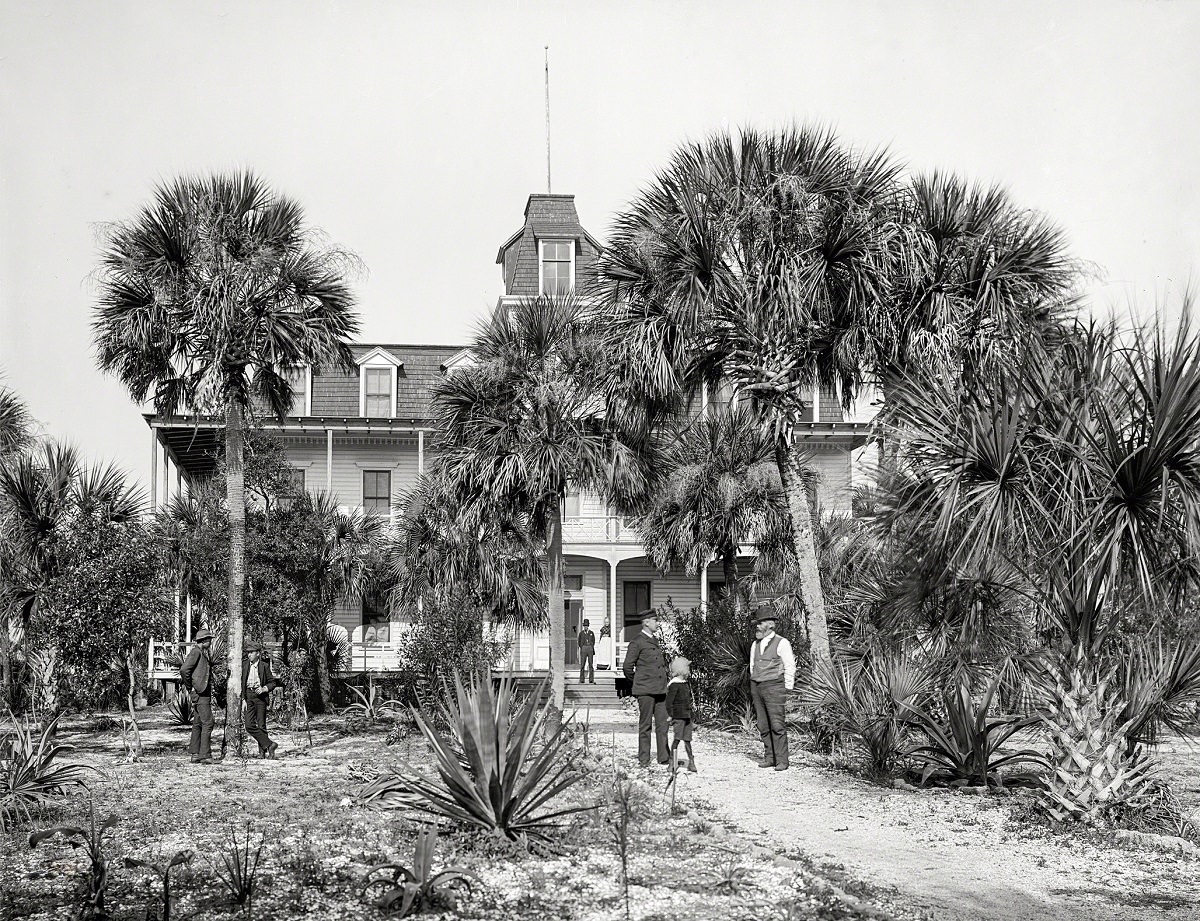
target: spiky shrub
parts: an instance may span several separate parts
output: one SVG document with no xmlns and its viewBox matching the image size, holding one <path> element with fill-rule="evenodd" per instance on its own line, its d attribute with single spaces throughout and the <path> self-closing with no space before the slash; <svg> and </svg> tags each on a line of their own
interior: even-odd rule
<svg viewBox="0 0 1200 921">
<path fill-rule="evenodd" d="M 110 816 L 97 827 L 94 806 L 89 805 L 89 827 L 73 826 L 56 826 L 33 833 L 29 837 L 29 846 L 33 848 L 43 841 L 56 835 L 62 835 L 73 848 L 85 848 L 89 859 L 88 871 L 84 881 L 84 892 L 78 915 L 80 921 L 103 921 L 109 917 L 104 905 L 108 882 L 108 863 L 103 851 L 103 845 L 110 829 L 117 824 L 117 816 Z"/>
<path fill-rule="evenodd" d="M 236 904 L 245 908 L 248 915 L 252 910 L 253 899 L 257 886 L 257 875 L 265 840 L 263 836 L 259 836 L 257 842 L 252 842 L 253 835 L 251 823 L 247 822 L 240 842 L 236 829 L 231 828 L 221 854 L 221 865 L 212 864 L 215 872 Z"/>
<path fill-rule="evenodd" d="M 460 896 L 469 894 L 473 883 L 479 882 L 478 877 L 461 867 L 451 867 L 433 873 L 433 859 L 437 842 L 436 825 L 421 830 L 416 843 L 412 867 L 396 863 L 382 863 L 371 867 L 362 888 L 363 895 L 376 888 L 381 890 L 372 903 L 386 914 L 400 917 L 426 910 L 455 910 Z"/>
<path fill-rule="evenodd" d="M 911 755 L 921 766 L 921 784 L 933 782 L 950 786 L 1003 786 L 1006 779 L 1010 783 L 1038 783 L 1039 777 L 1029 772 L 1001 775 L 1001 768 L 1022 764 L 1045 768 L 1049 766 L 1042 754 L 1032 749 L 1003 753 L 1000 748 L 1016 734 L 1041 722 L 1037 716 L 991 715 L 992 702 L 1000 685 L 1000 676 L 992 679 L 978 703 L 972 696 L 967 678 L 963 675 L 954 688 L 942 693 L 940 712 L 913 704 L 906 704 L 901 711 L 906 722 L 924 736 L 924 743 L 912 748 Z"/>
<path fill-rule="evenodd" d="M 497 690 L 489 677 L 475 677 L 468 686 L 456 675 L 453 695 L 447 692 L 443 716 L 449 728 L 449 738 L 434 728 L 429 715 L 414 709 L 414 721 L 433 752 L 438 776 L 436 780 L 401 770 L 379 776 L 362 790 L 361 801 L 386 808 L 406 808 L 442 817 L 516 840 L 521 837 L 545 841 L 557 826 L 555 819 L 591 808 L 583 805 L 546 810 L 553 800 L 577 782 L 578 776 L 570 771 L 567 740 L 561 727 L 548 727 L 549 702 L 539 707 L 537 701 L 545 700 L 545 680 L 524 704 L 517 702 L 511 677 L 502 679 Z"/>
<path fill-rule="evenodd" d="M 394 717 L 403 712 L 403 706 L 399 701 L 383 699 L 378 688 L 372 684 L 365 693 L 360 689 L 352 685 L 348 687 L 357 699 L 342 710 L 342 715 L 361 718 L 372 724 L 379 722 L 385 718 Z"/>
<path fill-rule="evenodd" d="M 168 715 L 177 726 L 191 727 L 193 716 L 193 707 L 188 693 L 178 693 L 170 702 L 167 709 Z"/>
<path fill-rule="evenodd" d="M 856 660 L 841 659 L 814 664 L 812 683 L 805 689 L 804 700 L 807 705 L 822 708 L 838 733 L 851 737 L 860 746 L 868 774 L 877 778 L 889 777 L 912 750 L 911 732 L 904 718 L 905 709 L 926 700 L 929 690 L 929 681 L 914 659 L 896 654 L 879 654 Z"/>
<path fill-rule="evenodd" d="M 1134 807 L 1151 782 L 1151 765 L 1139 745 L 1129 748 L 1128 739 L 1130 723 L 1122 718 L 1124 707 L 1117 690 L 1114 666 L 1097 664 L 1076 650 L 1049 666 L 1047 677 L 1049 684 L 1042 719 L 1048 738 L 1051 773 L 1040 799 L 1041 808 L 1056 822 L 1078 822 L 1091 825 L 1104 825 L 1113 810 Z"/>
<path fill-rule="evenodd" d="M 148 895 L 146 921 L 170 921 L 171 903 L 170 874 L 173 868 L 191 863 L 194 855 L 191 849 L 175 853 L 166 864 L 155 864 L 148 861 L 126 857 L 123 862 L 127 869 L 146 868 L 161 880 L 161 898 L 156 900 Z M 161 912 L 157 909 L 161 905 Z"/>
<path fill-rule="evenodd" d="M 44 806 L 54 797 L 61 796 L 72 787 L 85 787 L 90 766 L 63 760 L 62 756 L 74 751 L 74 746 L 54 742 L 58 721 L 57 717 L 49 721 L 36 737 L 31 723 L 23 725 L 10 715 L 11 721 L 0 740 L 0 824 L 8 828 L 21 819 L 29 820 L 32 809 Z"/>
</svg>

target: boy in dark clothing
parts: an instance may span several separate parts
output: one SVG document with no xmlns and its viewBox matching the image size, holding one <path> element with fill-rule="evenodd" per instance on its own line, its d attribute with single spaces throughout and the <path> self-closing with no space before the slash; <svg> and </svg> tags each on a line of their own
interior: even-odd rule
<svg viewBox="0 0 1200 921">
<path fill-rule="evenodd" d="M 668 685 L 666 697 L 666 709 L 672 722 L 674 737 L 672 748 L 672 767 L 678 764 L 677 755 L 680 742 L 684 743 L 687 756 L 687 771 L 697 772 L 692 746 L 692 697 L 688 678 L 690 674 L 690 661 L 683 657 L 675 657 L 670 664 L 671 677 Z"/>
</svg>

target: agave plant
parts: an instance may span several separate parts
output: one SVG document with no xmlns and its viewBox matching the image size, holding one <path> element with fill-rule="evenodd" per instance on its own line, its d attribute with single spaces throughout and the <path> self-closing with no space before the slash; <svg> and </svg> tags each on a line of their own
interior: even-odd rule
<svg viewBox="0 0 1200 921">
<path fill-rule="evenodd" d="M 354 686 L 350 686 L 351 692 L 356 696 L 357 700 L 341 710 L 343 716 L 361 716 L 371 723 L 376 723 L 385 717 L 394 717 L 403 712 L 403 704 L 396 700 L 383 700 L 378 688 L 372 684 L 366 693 Z"/>
<path fill-rule="evenodd" d="M 525 703 L 518 703 L 512 678 L 504 677 L 495 690 L 489 678 L 474 678 L 466 687 L 456 675 L 453 698 L 447 693 L 445 716 L 452 737 L 448 739 L 433 726 L 429 717 L 414 708 L 414 720 L 433 751 L 439 780 L 400 771 L 382 775 L 363 788 L 361 801 L 386 808 L 407 808 L 442 817 L 515 840 L 519 837 L 547 841 L 559 817 L 593 808 L 586 804 L 543 811 L 551 802 L 579 779 L 570 772 L 567 756 L 569 744 L 561 726 L 547 726 L 552 701 L 539 708 L 536 702 L 544 700 L 547 688 L 545 680 Z"/>
<path fill-rule="evenodd" d="M 188 693 L 178 693 L 168 704 L 168 714 L 175 724 L 186 727 L 191 727 L 193 719 L 193 707 Z"/>
<path fill-rule="evenodd" d="M 23 725 L 10 715 L 12 721 L 0 742 L 0 825 L 11 826 L 21 819 L 29 820 L 33 807 L 42 806 L 71 787 L 86 787 L 87 772 L 94 769 L 87 765 L 59 760 L 61 756 L 74 751 L 74 746 L 53 742 L 58 722 L 57 717 L 47 723 L 35 739 L 32 725 Z"/>
<path fill-rule="evenodd" d="M 950 786 L 1003 786 L 1005 782 L 1036 782 L 1036 775 L 1026 773 L 1003 776 L 999 770 L 1006 766 L 1024 763 L 1048 768 L 1045 756 L 1031 748 L 1004 754 L 1000 749 L 1013 735 L 1040 722 L 1039 716 L 988 715 L 1001 681 L 998 675 L 990 682 L 978 703 L 973 699 L 967 679 L 962 677 L 955 687 L 942 695 L 943 720 L 932 711 L 911 703 L 903 705 L 902 714 L 906 722 L 925 736 L 925 743 L 912 749 L 911 756 L 923 765 L 921 776 L 922 785 L 932 781 Z"/>
<path fill-rule="evenodd" d="M 478 877 L 459 867 L 445 868 L 434 874 L 432 864 L 437 842 L 436 825 L 422 830 L 416 843 L 413 864 L 409 867 L 396 863 L 382 863 L 371 867 L 362 888 L 363 895 L 375 887 L 382 887 L 380 894 L 373 900 L 375 905 L 386 914 L 401 917 L 427 909 L 454 910 L 460 894 L 469 893 L 473 882 L 479 882 Z"/>
<path fill-rule="evenodd" d="M 105 908 L 105 898 L 108 882 L 108 863 L 103 851 L 103 845 L 109 830 L 119 822 L 117 816 L 110 816 L 97 827 L 94 804 L 89 804 L 89 826 L 56 826 L 33 833 L 29 837 L 29 846 L 33 848 L 43 841 L 56 835 L 62 835 L 72 847 L 85 847 L 90 861 L 86 883 L 85 898 L 78 913 L 79 921 L 104 921 L 110 917 Z"/>
<path fill-rule="evenodd" d="M 822 708 L 839 732 L 855 739 L 862 747 L 870 774 L 876 777 L 887 777 L 911 751 L 910 731 L 904 719 L 906 709 L 925 699 L 929 691 L 929 678 L 911 658 L 896 654 L 879 654 L 857 660 L 838 659 L 828 663 L 819 662 L 814 665 L 812 684 L 804 691 L 806 705 Z"/>
</svg>

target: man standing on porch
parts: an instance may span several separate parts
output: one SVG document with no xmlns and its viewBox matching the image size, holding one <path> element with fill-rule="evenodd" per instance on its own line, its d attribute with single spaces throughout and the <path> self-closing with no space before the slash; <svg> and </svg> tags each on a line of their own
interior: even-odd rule
<svg viewBox="0 0 1200 921">
<path fill-rule="evenodd" d="M 652 724 L 655 732 L 657 760 L 661 764 L 668 764 L 670 760 L 667 723 L 668 719 L 665 702 L 668 683 L 668 674 L 666 658 L 656 634 L 659 625 L 657 611 L 651 609 L 641 613 L 642 631 L 629 642 L 623 665 L 624 675 L 632 681 L 631 693 L 639 703 L 639 741 L 638 756 L 640 765 L 647 768 L 650 764 L 650 736 Z"/>
<path fill-rule="evenodd" d="M 595 634 L 590 628 L 590 622 L 585 618 L 582 622 L 582 628 L 577 637 L 580 661 L 579 683 L 584 683 L 586 671 L 589 683 L 595 684 L 594 673 L 594 663 L 596 640 Z"/>
<path fill-rule="evenodd" d="M 785 694 L 793 689 L 795 677 L 795 658 L 789 641 L 775 633 L 777 615 L 771 605 L 765 604 L 759 607 L 754 619 L 756 639 L 751 648 L 750 657 L 751 695 L 764 748 L 764 755 L 758 767 L 783 771 L 789 768 L 789 754 L 784 711 Z"/>
</svg>

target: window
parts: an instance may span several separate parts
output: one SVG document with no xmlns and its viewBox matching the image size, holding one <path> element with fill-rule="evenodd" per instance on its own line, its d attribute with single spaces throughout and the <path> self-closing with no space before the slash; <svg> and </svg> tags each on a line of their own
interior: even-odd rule
<svg viewBox="0 0 1200 921">
<path fill-rule="evenodd" d="M 391 642 L 391 615 L 388 609 L 386 598 L 381 594 L 372 592 L 365 595 L 362 600 L 362 615 L 363 643 L 386 643 Z"/>
<path fill-rule="evenodd" d="M 289 415 L 296 416 L 311 416 L 309 368 L 305 367 L 289 371 L 285 375 L 292 390 L 292 403 Z"/>
<path fill-rule="evenodd" d="M 391 471 L 374 471 L 368 470 L 363 472 L 363 506 L 366 511 L 386 515 L 390 515 L 391 503 Z"/>
<path fill-rule="evenodd" d="M 306 471 L 302 468 L 289 468 L 288 472 L 289 486 L 289 496 L 298 496 L 304 493 L 306 486 Z"/>
<path fill-rule="evenodd" d="M 574 592 L 581 592 L 583 588 L 582 579 L 582 574 L 565 574 L 563 577 L 564 590 Z"/>
<path fill-rule="evenodd" d="M 624 640 L 628 641 L 641 630 L 641 613 L 651 607 L 651 581 L 623 581 L 623 600 Z"/>
<path fill-rule="evenodd" d="M 726 596 L 726 584 L 724 580 L 718 581 L 709 580 L 708 585 L 708 599 L 710 603 L 718 601 Z"/>
<path fill-rule="evenodd" d="M 574 490 L 567 493 L 564 499 L 564 517 L 569 518 L 578 518 L 581 514 L 581 498 L 578 490 Z"/>
<path fill-rule="evenodd" d="M 363 370 L 365 380 L 364 415 L 371 418 L 388 417 L 392 415 L 392 382 L 393 368 L 374 368 L 368 367 Z"/>
<path fill-rule="evenodd" d="M 541 246 L 541 261 L 542 293 L 548 295 L 568 293 L 572 287 L 573 241 L 542 241 Z"/>
</svg>

